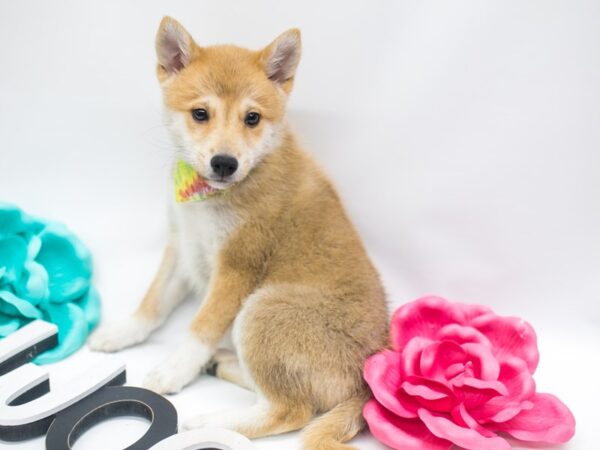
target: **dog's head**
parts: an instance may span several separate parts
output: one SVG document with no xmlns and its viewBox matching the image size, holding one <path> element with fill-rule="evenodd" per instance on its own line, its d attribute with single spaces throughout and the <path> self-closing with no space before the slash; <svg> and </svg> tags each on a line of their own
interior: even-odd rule
<svg viewBox="0 0 600 450">
<path fill-rule="evenodd" d="M 158 59 L 157 75 L 163 91 L 168 125 L 177 143 L 179 155 L 195 167 L 211 186 L 220 189 L 243 180 L 265 155 L 276 148 L 281 139 L 287 98 L 292 88 L 294 74 L 300 58 L 301 46 L 299 30 L 293 29 L 282 34 L 263 50 L 253 51 L 233 46 L 199 47 L 188 33 L 175 19 L 165 16 L 160 25 L 156 40 L 156 48 Z"/>
</svg>

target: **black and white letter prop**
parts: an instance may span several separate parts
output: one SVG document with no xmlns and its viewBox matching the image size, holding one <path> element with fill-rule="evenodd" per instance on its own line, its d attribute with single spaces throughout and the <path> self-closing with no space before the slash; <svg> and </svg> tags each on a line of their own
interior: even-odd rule
<svg viewBox="0 0 600 450">
<path fill-rule="evenodd" d="M 71 449 L 79 437 L 87 430 L 107 419 L 125 416 L 144 418 L 151 422 L 148 430 L 143 436 L 124 450 L 146 450 L 155 444 L 177 432 L 177 413 L 173 405 L 166 399 L 160 395 L 143 388 L 117 386 L 115 387 L 104 387 L 91 396 L 84 399 L 58 415 L 48 430 L 46 438 L 46 450 L 58 450 Z M 168 447 L 172 449 L 185 447 Z"/>
<path fill-rule="evenodd" d="M 13 333 L 0 341 L 0 375 L 3 375 L 29 362 L 39 354 L 54 347 L 58 344 L 58 330 L 56 325 L 46 322 L 37 320 L 32 322 L 18 331 Z"/>
<path fill-rule="evenodd" d="M 57 330 L 54 325 L 41 321 L 33 321 L 0 341 L 0 373 L 6 373 L 0 377 L 0 440 L 9 441 L 20 441 L 42 435 L 46 432 L 56 414 L 106 385 L 121 384 L 125 382 L 125 365 L 112 358 L 98 358 L 102 360 L 73 380 L 50 390 L 47 371 L 36 365 L 28 362 L 38 353 L 55 345 Z"/>
</svg>

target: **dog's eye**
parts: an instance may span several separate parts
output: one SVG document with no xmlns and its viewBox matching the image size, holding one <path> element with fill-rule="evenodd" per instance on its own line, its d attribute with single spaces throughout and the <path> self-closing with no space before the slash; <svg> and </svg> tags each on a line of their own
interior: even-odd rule
<svg viewBox="0 0 600 450">
<path fill-rule="evenodd" d="M 256 112 L 249 112 L 246 116 L 244 121 L 247 126 L 251 127 L 255 127 L 260 121 L 260 114 Z"/>
<path fill-rule="evenodd" d="M 193 109 L 192 112 L 193 119 L 199 122 L 204 122 L 208 120 L 209 116 L 207 110 L 205 109 L 199 108 L 201 109 Z"/>
</svg>

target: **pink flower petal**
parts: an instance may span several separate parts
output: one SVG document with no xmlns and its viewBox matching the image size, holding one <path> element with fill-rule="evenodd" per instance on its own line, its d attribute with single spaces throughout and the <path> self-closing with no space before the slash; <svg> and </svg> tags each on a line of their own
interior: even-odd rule
<svg viewBox="0 0 600 450">
<path fill-rule="evenodd" d="M 448 397 L 446 394 L 421 384 L 413 384 L 407 381 L 402 382 L 402 387 L 406 393 L 412 396 L 418 396 L 424 399 L 429 400 L 436 400 Z"/>
<path fill-rule="evenodd" d="M 531 374 L 528 370 L 527 364 L 521 359 L 513 357 L 514 358 L 508 358 L 501 362 L 500 369 L 500 373 L 498 378 L 507 388 L 509 392 L 509 396 L 513 399 L 518 400 L 522 400 L 527 399 L 533 395 L 535 391 L 535 383 Z"/>
<path fill-rule="evenodd" d="M 456 397 L 451 388 L 447 384 L 421 377 L 411 376 L 403 383 L 401 392 L 403 392 L 410 396 L 419 408 L 422 406 L 434 411 L 447 412 L 451 410 L 456 404 Z"/>
<path fill-rule="evenodd" d="M 432 434 L 420 420 L 416 419 L 403 419 L 396 416 L 389 412 L 375 400 L 370 400 L 366 404 L 363 410 L 363 415 L 369 426 L 371 433 L 381 442 L 397 450 L 448 450 L 453 445 L 446 440 L 438 438 Z"/>
<path fill-rule="evenodd" d="M 501 408 L 497 408 L 497 412 L 486 421 L 491 422 L 499 423 L 508 421 L 518 415 L 524 408 L 525 402 L 514 402 L 510 401 L 503 404 Z M 488 409 L 492 405 L 487 405 Z"/>
<path fill-rule="evenodd" d="M 365 363 L 364 372 L 364 378 L 369 385 L 373 394 L 378 401 L 393 413 L 401 417 L 408 418 L 413 418 L 417 417 L 416 412 L 412 409 L 403 404 L 397 392 L 399 389 L 402 381 L 400 371 L 400 361 L 401 355 L 396 352 L 385 350 L 368 358 Z"/>
<path fill-rule="evenodd" d="M 478 389 L 467 386 L 463 386 L 461 387 L 457 387 L 454 391 L 456 394 L 459 402 L 463 402 L 468 411 L 480 422 L 482 417 L 485 418 L 490 417 L 483 415 L 476 415 L 472 412 L 479 410 L 483 405 L 487 404 L 492 400 L 498 396 L 497 391 L 486 389 Z"/>
<path fill-rule="evenodd" d="M 460 382 L 459 386 L 467 386 L 475 389 L 482 390 L 489 390 L 493 391 L 498 395 L 508 395 L 508 390 L 501 382 L 493 380 L 481 380 L 476 378 L 468 377 L 463 377 Z"/>
<path fill-rule="evenodd" d="M 460 363 L 465 363 L 467 358 L 466 352 L 456 343 L 448 341 L 444 341 L 431 344 L 424 348 L 420 356 L 419 366 L 421 375 L 428 378 L 446 380 L 446 371 L 448 367 Z"/>
<path fill-rule="evenodd" d="M 470 359 L 473 363 L 474 373 L 475 377 L 485 380 L 497 380 L 500 372 L 500 366 L 496 357 L 492 352 L 492 348 L 482 344 L 466 343 L 462 345 L 463 350 L 471 357 Z"/>
<path fill-rule="evenodd" d="M 466 323 L 470 323 L 474 319 L 479 316 L 494 312 L 490 308 L 482 305 L 477 305 L 457 303 L 463 312 L 465 316 Z"/>
<path fill-rule="evenodd" d="M 492 437 L 496 435 L 492 431 L 488 430 L 481 425 L 470 415 L 466 409 L 464 404 L 462 402 L 458 407 L 454 408 L 451 413 L 454 420 L 457 424 L 461 426 L 470 428 L 475 430 L 481 434 L 486 437 Z"/>
<path fill-rule="evenodd" d="M 535 384 L 526 364 L 523 360 L 513 357 L 501 362 L 499 380 L 506 388 L 508 392 L 506 395 L 493 397 L 478 405 L 474 404 L 467 406 L 470 412 L 480 423 L 495 422 L 504 422 L 511 419 L 528 406 L 526 400 L 533 396 L 535 392 Z"/>
<path fill-rule="evenodd" d="M 450 380 L 455 377 L 459 376 L 459 375 L 464 373 L 465 369 L 465 364 L 461 363 L 454 363 L 456 364 L 452 364 L 447 367 L 444 373 L 444 377 L 448 380 Z"/>
<path fill-rule="evenodd" d="M 504 439 L 498 436 L 494 436 L 488 437 L 484 436 L 477 431 L 470 428 L 461 427 L 444 416 L 435 415 L 423 408 L 418 410 L 419 417 L 425 424 L 431 433 L 440 438 L 450 441 L 456 445 L 471 450 L 479 450 L 483 449 L 490 450 L 503 450 L 510 449 L 510 444 Z"/>
<path fill-rule="evenodd" d="M 476 343 L 483 344 L 491 348 L 491 344 L 487 337 L 477 330 L 469 326 L 465 326 L 458 324 L 450 324 L 443 327 L 438 334 L 438 339 L 442 341 L 451 341 L 458 344 L 469 343 Z"/>
<path fill-rule="evenodd" d="M 523 402 L 515 401 L 503 396 L 501 397 L 496 396 L 481 404 L 470 409 L 471 413 L 476 420 L 483 424 L 493 422 L 498 423 L 508 421 L 520 413 L 523 408 Z"/>
<path fill-rule="evenodd" d="M 408 342 L 402 350 L 402 362 L 401 364 L 403 376 L 421 375 L 420 366 L 421 355 L 423 350 L 429 346 L 434 344 L 432 340 L 416 336 Z"/>
<path fill-rule="evenodd" d="M 514 437 L 521 440 L 555 444 L 567 442 L 575 434 L 575 420 L 569 409 L 556 397 L 550 394 L 536 394 L 532 399 L 533 405 L 532 409 L 522 411 L 514 418 L 506 422 L 496 425 L 497 429 L 508 433 Z"/>
<path fill-rule="evenodd" d="M 392 344 L 395 349 L 402 349 L 413 337 L 418 336 L 430 339 L 435 339 L 439 331 L 443 326 L 454 323 L 464 324 L 464 315 L 459 307 L 442 298 L 433 296 L 418 299 L 402 306 L 394 313 L 391 323 L 391 340 Z"/>
<path fill-rule="evenodd" d="M 512 317 L 503 317 L 492 314 L 488 314 L 475 318 L 470 325 L 477 329 L 489 339 L 493 345 L 494 353 L 499 360 L 514 356 L 518 357 L 526 362 L 530 372 L 533 374 L 539 361 L 539 354 L 537 346 L 537 337 L 531 325 L 521 319 Z"/>
</svg>

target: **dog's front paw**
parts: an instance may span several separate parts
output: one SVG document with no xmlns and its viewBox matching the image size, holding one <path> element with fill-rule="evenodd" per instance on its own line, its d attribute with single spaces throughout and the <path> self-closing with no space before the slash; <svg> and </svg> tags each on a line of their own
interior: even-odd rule
<svg viewBox="0 0 600 450">
<path fill-rule="evenodd" d="M 92 334 L 88 342 L 89 348 L 94 351 L 111 352 L 117 351 L 122 349 L 142 342 L 147 339 L 153 328 L 151 324 L 140 319 L 134 317 L 125 321 L 117 323 L 102 326 Z"/>
<path fill-rule="evenodd" d="M 175 367 L 164 363 L 148 373 L 143 383 L 143 387 L 160 394 L 173 394 L 178 392 L 190 381 Z"/>
<path fill-rule="evenodd" d="M 182 388 L 193 380 L 200 372 L 210 359 L 212 353 L 209 348 L 195 340 L 190 338 L 180 347 L 165 361 L 150 372 L 146 377 L 143 386 L 160 394 L 170 394 L 179 392 Z"/>
</svg>

